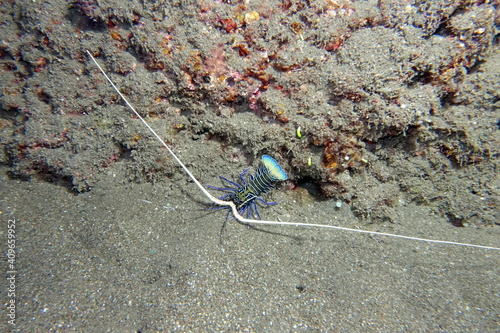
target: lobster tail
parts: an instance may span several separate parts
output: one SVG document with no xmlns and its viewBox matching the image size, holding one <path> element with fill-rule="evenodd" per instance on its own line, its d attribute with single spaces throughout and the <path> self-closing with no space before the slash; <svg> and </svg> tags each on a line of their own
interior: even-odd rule
<svg viewBox="0 0 500 333">
<path fill-rule="evenodd" d="M 267 170 L 269 175 L 276 181 L 283 181 L 287 180 L 287 176 L 286 174 L 279 164 L 271 157 L 267 155 L 263 155 L 262 160 L 264 166 Z"/>
</svg>

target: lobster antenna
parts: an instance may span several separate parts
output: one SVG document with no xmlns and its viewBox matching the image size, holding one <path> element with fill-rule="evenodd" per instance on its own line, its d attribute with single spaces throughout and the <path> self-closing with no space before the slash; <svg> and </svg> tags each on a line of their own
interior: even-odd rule
<svg viewBox="0 0 500 333">
<path fill-rule="evenodd" d="M 242 223 L 257 224 L 280 225 L 288 225 L 306 227 L 324 228 L 375 235 L 379 235 L 410 240 L 452 245 L 456 245 L 470 247 L 493 250 L 500 250 L 500 248 L 496 247 L 448 241 L 435 240 L 387 233 L 363 230 L 343 227 L 320 224 L 315 224 L 292 222 L 270 221 L 247 219 L 241 216 L 233 202 L 221 200 L 211 195 L 195 177 L 170 148 L 150 126 L 128 101 L 125 97 L 115 85 L 88 50 L 86 50 L 87 53 L 98 68 L 114 89 L 124 101 L 127 105 L 140 120 L 144 124 L 157 140 L 161 143 L 184 170 L 187 174 L 203 193 L 214 203 L 221 206 L 227 206 L 231 207 L 232 212 L 235 218 Z"/>
</svg>

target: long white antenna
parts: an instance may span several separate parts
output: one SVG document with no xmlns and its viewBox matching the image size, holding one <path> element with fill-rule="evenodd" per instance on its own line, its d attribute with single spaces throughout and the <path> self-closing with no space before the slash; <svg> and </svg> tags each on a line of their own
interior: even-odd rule
<svg viewBox="0 0 500 333">
<path fill-rule="evenodd" d="M 270 221 L 247 219 L 241 216 L 238 212 L 234 203 L 232 202 L 221 200 L 211 195 L 195 177 L 160 137 L 148 124 L 143 118 L 128 101 L 111 80 L 97 62 L 90 52 L 86 50 L 87 53 L 111 85 L 134 113 L 156 138 L 167 150 L 179 164 L 198 187 L 212 202 L 218 205 L 231 207 L 234 216 L 239 222 L 254 224 L 289 225 L 305 227 L 327 228 L 332 229 L 353 232 L 368 234 L 372 234 L 404 239 L 434 243 L 454 245 L 494 250 L 500 250 L 500 248 L 496 247 L 471 244 L 449 241 L 445 241 L 428 239 L 394 234 L 355 229 L 343 227 L 319 224 L 314 224 L 291 222 Z"/>
</svg>

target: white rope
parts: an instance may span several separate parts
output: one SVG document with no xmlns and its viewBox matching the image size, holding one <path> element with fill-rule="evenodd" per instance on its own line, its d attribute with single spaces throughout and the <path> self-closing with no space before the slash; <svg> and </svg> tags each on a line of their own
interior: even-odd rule
<svg viewBox="0 0 500 333">
<path fill-rule="evenodd" d="M 256 224 L 279 225 L 288 225 L 304 227 L 326 228 L 345 231 L 385 236 L 424 242 L 464 246 L 492 250 L 500 250 L 500 248 L 496 247 L 479 245 L 449 241 L 435 240 L 401 235 L 379 232 L 356 229 L 343 227 L 319 224 L 314 224 L 291 222 L 269 221 L 246 219 L 239 214 L 235 205 L 233 202 L 225 201 L 219 199 L 211 195 L 201 184 L 168 146 L 140 115 L 119 90 L 107 75 L 90 52 L 86 50 L 87 53 L 111 85 L 134 113 L 156 138 L 167 150 L 179 164 L 198 187 L 213 203 L 222 206 L 229 206 L 232 210 L 234 217 L 239 221 L 243 223 Z"/>
</svg>

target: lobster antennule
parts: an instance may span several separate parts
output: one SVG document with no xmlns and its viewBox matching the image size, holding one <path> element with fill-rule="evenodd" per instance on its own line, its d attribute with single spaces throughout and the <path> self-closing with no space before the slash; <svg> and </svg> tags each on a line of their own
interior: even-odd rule
<svg viewBox="0 0 500 333">
<path fill-rule="evenodd" d="M 287 175 L 285 172 L 277 162 L 271 157 L 267 155 L 263 155 L 262 160 L 264 166 L 267 170 L 268 171 L 270 176 L 274 178 L 277 181 L 283 181 L 287 180 Z"/>
</svg>

